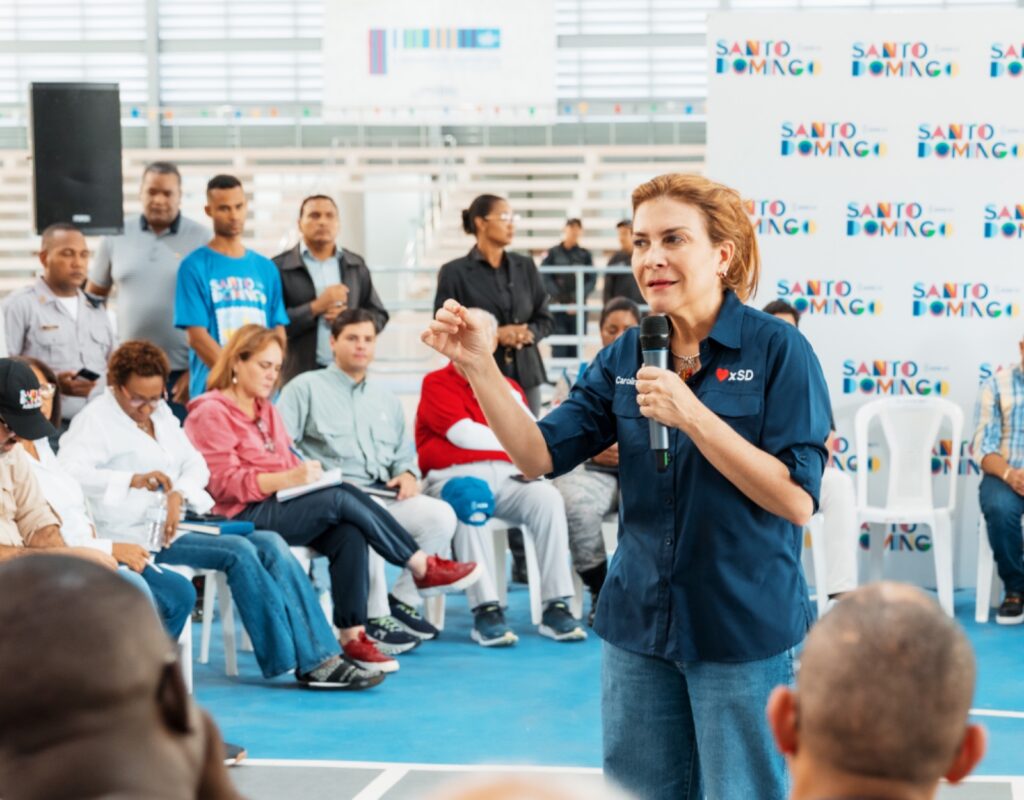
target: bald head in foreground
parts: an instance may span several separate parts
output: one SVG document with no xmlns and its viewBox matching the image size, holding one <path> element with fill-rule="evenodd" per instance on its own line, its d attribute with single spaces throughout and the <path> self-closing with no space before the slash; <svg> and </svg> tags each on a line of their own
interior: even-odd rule
<svg viewBox="0 0 1024 800">
<path fill-rule="evenodd" d="M 47 554 L 27 556 L 0 565 L 0 746 L 0 796 L 7 800 L 87 800 L 94 798 L 165 800 L 234 800 L 238 797 L 226 776 L 219 734 L 209 717 L 195 706 L 186 690 L 177 661 L 176 647 L 161 627 L 146 596 L 113 572 L 78 558 Z"/>
<path fill-rule="evenodd" d="M 808 800 L 833 797 L 868 797 L 890 800 L 929 800 L 935 796 L 940 777 L 954 784 L 967 776 L 985 753 L 985 732 L 980 726 L 967 723 L 977 675 L 973 653 L 963 632 L 930 597 L 913 587 L 895 583 L 876 583 L 849 594 L 810 631 L 801 658 L 796 689 L 778 687 L 768 703 L 768 717 L 779 750 L 786 755 L 792 778 L 791 800 Z"/>
</svg>

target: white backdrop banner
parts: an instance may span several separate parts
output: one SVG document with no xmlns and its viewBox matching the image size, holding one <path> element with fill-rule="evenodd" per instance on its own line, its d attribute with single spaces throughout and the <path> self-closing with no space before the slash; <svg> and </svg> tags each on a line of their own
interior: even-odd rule
<svg viewBox="0 0 1024 800">
<path fill-rule="evenodd" d="M 1019 362 L 1024 252 L 1024 13 L 979 12 L 922 14 L 713 14 L 709 23 L 708 175 L 741 191 L 758 232 L 764 265 L 756 306 L 780 297 L 803 311 L 801 329 L 817 351 L 830 387 L 838 432 L 834 464 L 844 470 L 870 469 L 876 499 L 884 492 L 887 455 L 876 432 L 867 466 L 854 458 L 853 416 L 866 400 L 895 395 L 943 396 L 959 403 L 966 417 L 963 441 L 940 440 L 933 454 L 936 496 L 943 501 L 948 493 L 949 453 L 961 452 L 955 529 L 957 585 L 973 585 L 976 560 L 979 468 L 970 451 L 978 384 L 998 367 Z M 930 530 L 907 525 L 889 532 L 886 574 L 934 586 Z"/>
<path fill-rule="evenodd" d="M 323 37 L 324 79 L 324 115 L 333 121 L 369 124 L 543 124 L 553 120 L 556 106 L 554 4 L 547 0 L 426 0 L 347 0 L 326 3 L 326 24 Z"/>
</svg>

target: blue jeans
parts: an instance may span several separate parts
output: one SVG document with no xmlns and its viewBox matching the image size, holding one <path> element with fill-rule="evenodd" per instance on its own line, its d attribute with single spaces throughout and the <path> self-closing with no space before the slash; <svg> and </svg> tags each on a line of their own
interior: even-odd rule
<svg viewBox="0 0 1024 800">
<path fill-rule="evenodd" d="M 371 546 L 389 563 L 403 567 L 419 548 L 412 536 L 383 508 L 358 488 L 345 484 L 340 486 L 322 489 L 282 503 L 274 497 L 248 506 L 235 517 L 253 522 L 257 527 L 278 531 L 290 545 L 311 547 L 328 558 L 334 611 L 334 624 L 343 629 L 355 627 L 366 623 L 369 575 L 367 545 Z"/>
<path fill-rule="evenodd" d="M 141 575 L 123 565 L 119 567 L 118 574 L 145 594 L 153 605 L 166 631 L 176 641 L 189 618 L 196 601 L 196 593 L 190 581 L 177 573 L 169 572 L 160 572 L 148 564 Z"/>
<path fill-rule="evenodd" d="M 979 501 L 986 524 L 990 543 L 997 566 L 998 573 L 1007 591 L 1024 592 L 1024 539 L 1022 535 L 1021 519 L 1024 514 L 1024 497 L 1018 494 L 1007 484 L 995 476 L 985 474 L 979 486 Z"/>
<path fill-rule="evenodd" d="M 264 676 L 269 678 L 297 668 L 300 673 L 306 673 L 340 653 L 340 647 L 321 609 L 310 581 L 282 538 L 272 531 L 258 530 L 247 536 L 227 535 L 214 536 L 195 533 L 185 534 L 157 555 L 157 562 L 182 565 L 197 569 L 212 569 L 225 572 L 239 614 L 252 642 L 256 658 Z"/>
<path fill-rule="evenodd" d="M 602 719 L 605 774 L 642 800 L 700 800 L 706 796 L 715 800 L 786 800 L 787 782 L 784 759 L 775 748 L 764 714 L 768 696 L 776 685 L 792 683 L 794 658 L 792 650 L 766 659 L 739 663 L 696 662 L 677 663 L 650 656 L 639 655 L 603 642 L 602 661 Z"/>
</svg>

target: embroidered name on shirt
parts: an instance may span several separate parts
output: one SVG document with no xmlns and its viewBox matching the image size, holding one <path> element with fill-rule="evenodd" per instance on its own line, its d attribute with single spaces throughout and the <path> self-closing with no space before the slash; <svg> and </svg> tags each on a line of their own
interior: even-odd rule
<svg viewBox="0 0 1024 800">
<path fill-rule="evenodd" d="M 616 385 L 636 385 L 636 379 L 632 377 L 628 378 L 624 378 L 617 375 L 615 381 Z"/>
<path fill-rule="evenodd" d="M 753 370 L 747 369 L 742 369 L 733 371 L 723 368 L 716 369 L 716 376 L 719 382 L 729 382 L 733 381 L 742 382 L 750 381 L 754 379 L 754 375 Z"/>
</svg>

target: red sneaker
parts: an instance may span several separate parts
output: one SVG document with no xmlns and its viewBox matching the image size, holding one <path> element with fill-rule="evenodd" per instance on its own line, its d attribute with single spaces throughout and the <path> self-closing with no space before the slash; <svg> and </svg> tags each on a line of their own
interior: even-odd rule
<svg viewBox="0 0 1024 800">
<path fill-rule="evenodd" d="M 375 643 L 368 638 L 364 630 L 360 632 L 359 637 L 343 645 L 343 651 L 346 656 L 365 669 L 388 673 L 398 672 L 399 668 L 397 660 L 382 653 L 377 647 Z"/>
<path fill-rule="evenodd" d="M 459 562 L 445 559 L 430 554 L 427 558 L 427 569 L 425 575 L 421 578 L 416 578 L 415 583 L 421 596 L 432 596 L 461 590 L 472 585 L 479 580 L 482 575 L 482 568 L 475 562 Z"/>
</svg>

